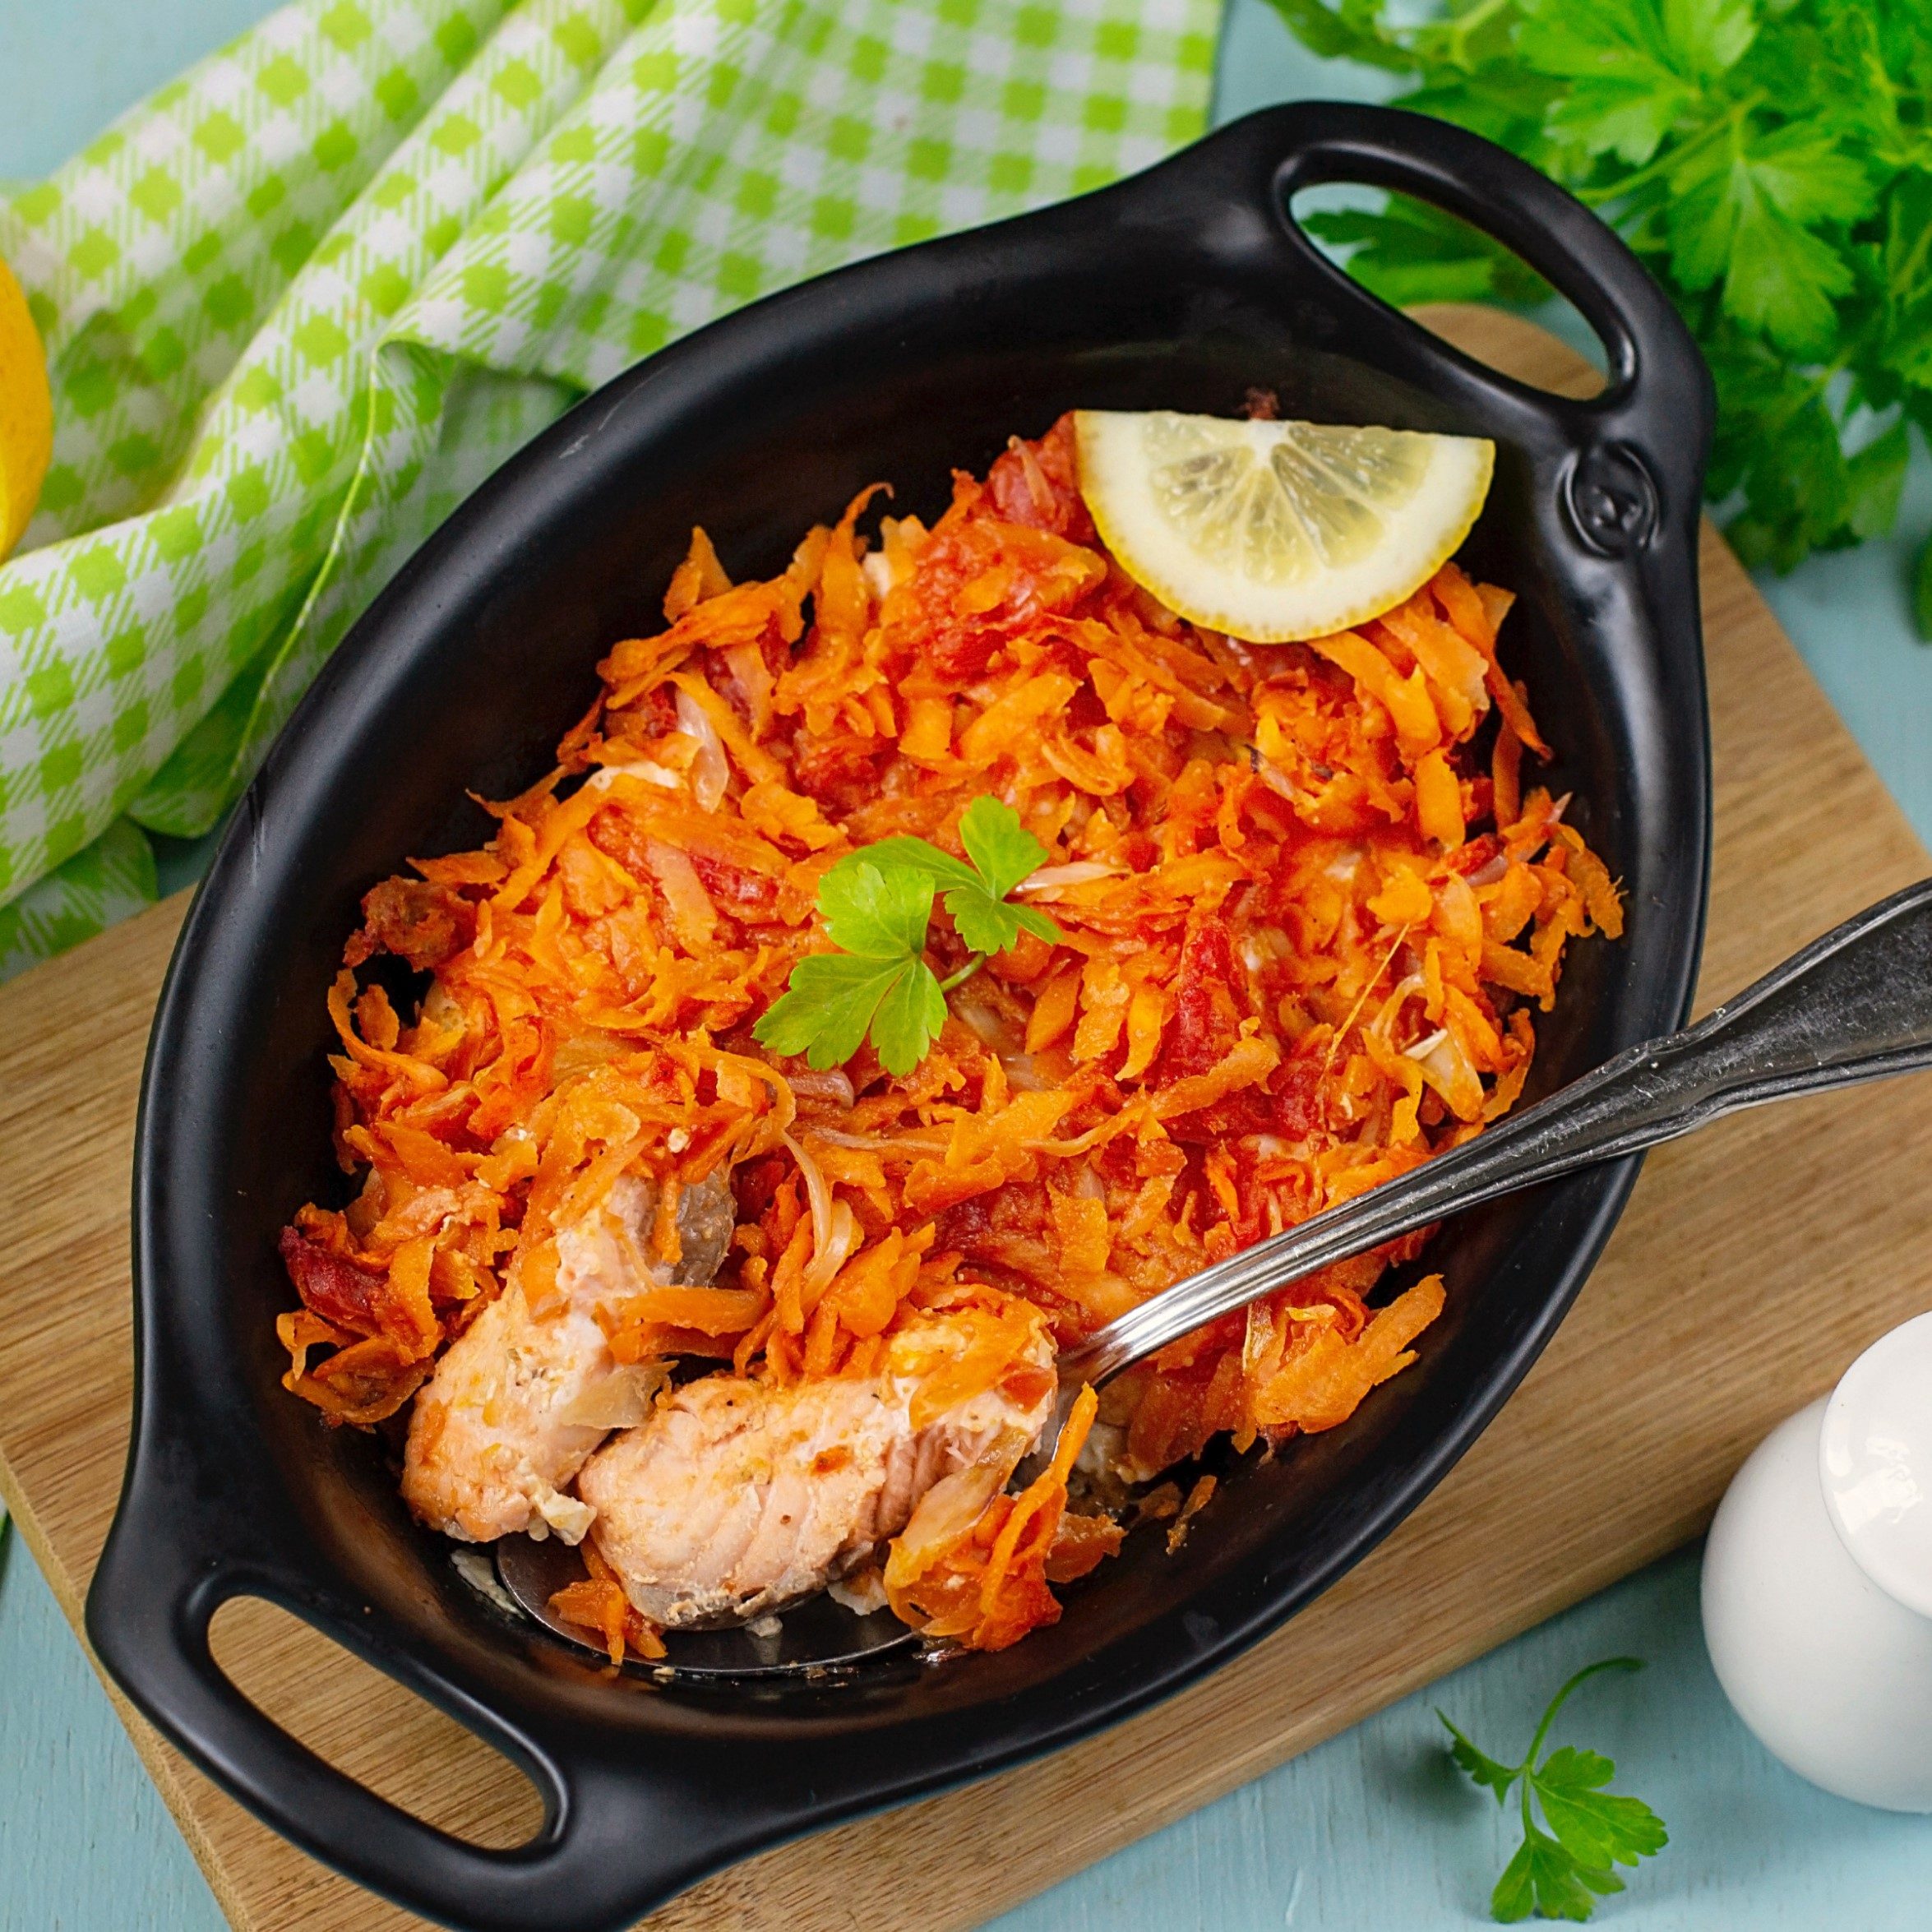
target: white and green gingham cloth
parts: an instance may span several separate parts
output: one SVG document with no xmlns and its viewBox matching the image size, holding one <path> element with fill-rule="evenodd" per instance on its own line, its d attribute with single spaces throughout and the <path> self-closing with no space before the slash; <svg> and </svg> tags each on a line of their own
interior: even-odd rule
<svg viewBox="0 0 1932 1932">
<path fill-rule="evenodd" d="M 379 587 L 458 500 L 575 399 L 676 336 L 753 298 L 857 257 L 1061 198 L 1150 164 L 1204 127 L 1219 0 L 298 0 L 132 112 L 53 178 L 0 199 L 0 250 L 25 289 L 48 349 L 56 416 L 53 459 L 36 518 L 0 575 L 0 977 L 81 938 L 155 895 L 150 832 L 193 837 L 218 821 L 317 668 Z"/>
</svg>

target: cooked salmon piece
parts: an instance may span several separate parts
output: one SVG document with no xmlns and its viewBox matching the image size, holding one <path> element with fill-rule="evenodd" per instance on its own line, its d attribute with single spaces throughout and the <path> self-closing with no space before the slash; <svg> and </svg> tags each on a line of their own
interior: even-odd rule
<svg viewBox="0 0 1932 1932">
<path fill-rule="evenodd" d="M 596 1514 L 590 1537 L 641 1616 L 659 1627 L 712 1627 L 745 1621 L 816 1592 L 853 1569 L 904 1528 L 919 1500 L 945 1475 L 998 1457 L 1010 1468 L 1038 1437 L 1052 1408 L 1054 1348 L 1042 1317 L 1018 1373 L 914 1426 L 913 1401 L 930 1375 L 965 1348 L 967 1331 L 942 1313 L 918 1320 L 894 1338 L 880 1374 L 864 1379 L 835 1377 L 779 1386 L 728 1375 L 706 1375 L 661 1398 L 647 1421 L 617 1436 L 583 1467 L 577 1492 Z"/>
<path fill-rule="evenodd" d="M 405 1449 L 402 1495 L 423 1523 L 460 1541 L 485 1541 L 520 1532 L 578 1541 L 590 1522 L 590 1509 L 563 1491 L 612 1429 L 639 1421 L 648 1412 L 652 1387 L 643 1368 L 622 1368 L 612 1358 L 596 1310 L 659 1284 L 708 1283 L 714 1275 L 732 1238 L 736 1209 L 728 1177 L 721 1173 L 682 1190 L 677 1211 L 682 1259 L 673 1268 L 646 1260 L 660 1193 L 654 1182 L 621 1176 L 602 1206 L 558 1233 L 557 1306 L 540 1315 L 532 1313 L 520 1285 L 510 1286 L 447 1350 L 414 1405 Z"/>
</svg>

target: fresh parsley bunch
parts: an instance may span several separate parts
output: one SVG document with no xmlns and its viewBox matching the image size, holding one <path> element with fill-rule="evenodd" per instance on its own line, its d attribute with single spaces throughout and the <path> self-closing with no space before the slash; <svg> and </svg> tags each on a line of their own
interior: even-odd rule
<svg viewBox="0 0 1932 1932">
<path fill-rule="evenodd" d="M 1422 24 L 1397 25 L 1406 10 L 1386 0 L 1271 0 L 1298 37 L 1316 53 L 1366 62 L 1413 81 L 1398 104 L 1440 116 L 1498 141 L 1567 187 L 1609 220 L 1673 297 L 1711 365 L 1721 404 L 1708 487 L 1712 501 L 1734 507 L 1726 533 L 1747 562 L 1788 570 L 1813 549 L 1847 547 L 1893 528 L 1914 426 L 1932 439 L 1932 16 L 1921 0 L 1450 0 Z M 1315 215 L 1307 224 L 1326 240 L 1352 247 L 1351 270 L 1387 300 L 1536 299 L 1548 291 L 1520 262 L 1464 224 L 1417 203 Z M 1932 639 L 1932 539 L 1925 540 L 1914 569 L 1914 610 L 1920 635 Z"/>
<path fill-rule="evenodd" d="M 1613 1865 L 1630 1865 L 1661 1851 L 1669 1840 L 1663 1822 L 1641 1800 L 1604 1791 L 1616 1770 L 1613 1761 L 1599 1754 L 1565 1746 L 1536 1760 L 1561 1705 L 1582 1683 L 1604 1671 L 1640 1670 L 1642 1660 L 1618 1657 L 1587 1666 L 1563 1685 L 1545 1712 L 1523 1761 L 1509 1767 L 1483 1754 L 1440 1709 L 1437 1714 L 1451 1734 L 1453 1760 L 1477 1784 L 1494 1791 L 1500 1807 L 1519 1780 L 1524 1841 L 1492 1890 L 1491 1909 L 1496 1920 L 1517 1923 L 1535 1912 L 1544 1918 L 1583 1921 L 1592 1916 L 1594 1895 L 1614 1894 L 1625 1888 Z M 1544 1822 L 1537 1823 L 1532 1797 Z"/>
<path fill-rule="evenodd" d="M 1056 922 L 1038 910 L 1008 903 L 1008 894 L 1045 858 L 1045 850 L 1009 807 L 983 795 L 968 806 L 959 823 L 965 862 L 915 836 L 894 837 L 861 848 L 831 866 L 819 882 L 817 907 L 827 932 L 840 952 L 811 954 L 795 965 L 787 988 L 754 1027 L 754 1038 L 783 1055 L 804 1054 L 811 1067 L 823 1070 L 849 1060 L 869 1036 L 882 1064 L 895 1076 L 908 1073 L 923 1057 L 946 1018 L 945 993 L 977 972 L 987 957 L 1015 945 L 1024 930 L 1052 945 L 1062 937 Z M 973 956 L 942 983 L 922 959 L 936 894 L 943 892 L 945 909 Z"/>
</svg>

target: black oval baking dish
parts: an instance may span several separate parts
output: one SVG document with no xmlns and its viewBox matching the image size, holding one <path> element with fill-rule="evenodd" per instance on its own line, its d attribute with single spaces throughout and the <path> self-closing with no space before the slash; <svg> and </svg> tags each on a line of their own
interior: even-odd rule
<svg viewBox="0 0 1932 1932">
<path fill-rule="evenodd" d="M 1607 1237 L 1635 1176 L 1629 1162 L 1460 1218 L 1433 1246 L 1450 1298 L 1416 1366 L 1375 1394 L 1347 1426 L 1239 1465 L 1198 1519 L 1181 1557 L 1144 1536 L 1070 1595 L 1064 1620 L 1009 1651 L 928 1665 L 884 1659 L 848 1680 L 663 1684 L 599 1672 L 584 1654 L 494 1610 L 452 1568 L 450 1546 L 409 1519 L 378 1445 L 284 1394 L 272 1318 L 290 1301 L 275 1236 L 331 1176 L 324 997 L 363 892 L 404 859 L 488 835 L 466 793 L 507 796 L 538 774 L 594 689 L 594 663 L 614 640 L 654 627 L 663 583 L 700 521 L 736 575 L 775 572 L 801 529 L 884 478 L 901 510 L 941 507 L 952 465 L 983 469 L 1013 432 L 1038 434 L 1070 406 L 1237 412 L 1251 386 L 1273 389 L 1286 414 L 1492 437 L 1496 482 L 1464 556 L 1520 597 L 1504 644 L 1557 752 L 1551 780 L 1629 894 L 1625 936 L 1578 947 L 1536 1062 L 1544 1091 L 1685 1016 L 1700 943 L 1708 844 L 1708 761 L 1694 561 L 1710 384 L 1685 330 L 1634 258 L 1584 208 L 1499 149 L 1442 124 L 1389 110 L 1314 104 L 1259 113 L 1126 183 L 1041 213 L 866 262 L 768 299 L 687 338 L 611 383 L 534 441 L 452 517 L 364 617 L 298 710 L 238 812 L 182 934 L 154 1028 L 142 1102 L 133 1199 L 138 1388 L 127 1486 L 88 1601 L 88 1632 L 106 1667 L 162 1732 L 280 1832 L 359 1880 L 431 1916 L 494 1932 L 617 1927 L 714 1869 L 780 1839 L 990 1771 L 1119 1720 L 1228 1659 L 1310 1600 L 1386 1535 L 1467 1448 L 1546 1343 Z M 251 1707 L 213 1663 L 206 1636 L 214 1611 L 239 1592 L 276 1601 L 441 1706 L 523 1766 L 547 1800 L 544 1829 L 518 1851 L 479 1850 L 418 1823 L 331 1769 Z M 1336 178 L 1407 190 L 1483 226 L 1541 270 L 1602 337 L 1611 381 L 1594 400 L 1565 400 L 1491 373 L 1367 295 L 1314 250 L 1287 213 L 1294 189 Z"/>
</svg>

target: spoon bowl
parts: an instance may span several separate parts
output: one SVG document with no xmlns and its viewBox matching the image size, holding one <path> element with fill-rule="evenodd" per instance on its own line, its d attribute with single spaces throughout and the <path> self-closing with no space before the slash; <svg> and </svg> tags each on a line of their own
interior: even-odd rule
<svg viewBox="0 0 1932 1932">
<path fill-rule="evenodd" d="M 665 1632 L 666 1657 L 634 1666 L 659 1680 L 752 1678 L 833 1673 L 893 1650 L 915 1647 L 918 1635 L 887 1609 L 859 1614 L 823 1592 L 747 1625 Z M 492 1547 L 497 1582 L 525 1612 L 559 1637 L 588 1652 L 600 1650 L 580 1626 L 571 1625 L 550 1610 L 552 1596 L 588 1574 L 577 1549 L 555 1538 L 538 1541 L 524 1535 L 502 1538 Z"/>
</svg>

